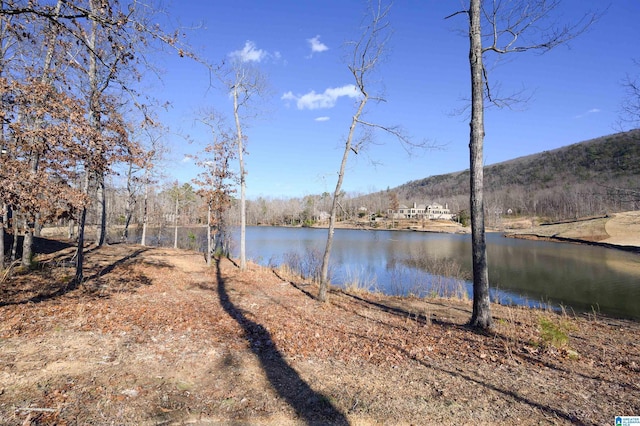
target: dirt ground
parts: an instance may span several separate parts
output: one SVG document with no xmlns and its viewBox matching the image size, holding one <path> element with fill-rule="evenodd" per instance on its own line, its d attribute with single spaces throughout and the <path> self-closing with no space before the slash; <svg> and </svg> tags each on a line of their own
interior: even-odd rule
<svg viewBox="0 0 640 426">
<path fill-rule="evenodd" d="M 493 305 L 495 329 L 485 335 L 464 327 L 471 310 L 470 302 L 440 299 L 404 299 L 364 293 L 350 294 L 333 289 L 328 305 L 314 300 L 316 287 L 254 264 L 244 273 L 226 258 L 207 268 L 201 253 L 117 244 L 88 251 L 85 283 L 77 288 L 71 287 L 70 248 L 40 256 L 41 269 L 30 272 L 16 271 L 0 284 L 0 423 L 4 425 L 180 425 L 184 424 L 275 425 L 321 424 L 352 425 L 401 424 L 612 424 L 616 415 L 640 415 L 640 324 L 593 315 L 577 316 Z"/>
<path fill-rule="evenodd" d="M 603 242 L 613 244 L 635 246 L 640 246 L 640 212 L 637 211 L 614 214 L 612 219 L 606 222 L 605 226 L 605 230 L 608 236 Z"/>
<path fill-rule="evenodd" d="M 565 223 L 531 226 L 531 219 L 527 218 L 505 222 L 506 231 L 514 236 L 547 238 L 563 240 L 574 240 L 633 249 L 640 248 L 640 211 L 630 211 L 607 215 L 607 216 Z"/>
</svg>

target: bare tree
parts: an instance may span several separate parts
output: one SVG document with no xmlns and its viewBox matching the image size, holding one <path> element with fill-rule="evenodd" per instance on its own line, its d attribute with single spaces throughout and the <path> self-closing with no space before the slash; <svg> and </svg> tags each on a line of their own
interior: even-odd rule
<svg viewBox="0 0 640 426">
<path fill-rule="evenodd" d="M 391 228 L 395 228 L 394 222 L 395 216 L 395 212 L 397 212 L 399 208 L 399 204 L 398 197 L 396 192 L 391 192 L 388 194 L 389 198 L 389 207 L 392 211 L 391 216 Z"/>
<path fill-rule="evenodd" d="M 227 128 L 223 120 L 213 111 L 203 112 L 199 121 L 208 127 L 211 132 L 212 140 L 204 147 L 204 158 L 199 159 L 197 164 L 205 169 L 193 182 L 201 188 L 196 192 L 205 199 L 207 207 L 207 265 L 211 265 L 213 251 L 218 251 L 224 254 L 228 254 L 227 242 L 228 238 L 225 218 L 225 214 L 231 206 L 232 194 L 236 191 L 233 187 L 236 182 L 235 175 L 230 167 L 230 162 L 235 158 L 233 131 Z"/>
<path fill-rule="evenodd" d="M 576 24 L 560 26 L 550 20 L 553 13 L 561 4 L 561 0 L 526 0 L 496 1 L 470 0 L 468 10 L 460 11 L 448 16 L 447 18 L 460 14 L 467 15 L 469 24 L 468 32 L 470 42 L 469 55 L 471 81 L 470 162 L 470 199 L 472 242 L 473 286 L 473 309 L 470 326 L 488 330 L 492 325 L 490 309 L 488 267 L 486 247 L 483 189 L 484 176 L 483 169 L 484 118 L 485 100 L 499 106 L 507 106 L 512 102 L 493 96 L 490 87 L 487 70 L 484 64 L 484 56 L 491 53 L 500 54 L 523 52 L 534 50 L 545 52 L 557 46 L 564 44 L 586 30 L 596 19 L 595 15 L 584 15 Z"/>
<path fill-rule="evenodd" d="M 622 128 L 629 127 L 636 128 L 640 127 L 640 78 L 628 75 L 623 82 L 623 87 L 625 90 L 625 96 L 621 105 L 620 118 L 620 127 Z M 636 66 L 640 66 L 640 61 L 635 61 Z"/>
<path fill-rule="evenodd" d="M 239 168 L 238 175 L 240 183 L 240 270 L 246 270 L 246 171 L 244 158 L 246 151 L 246 137 L 244 130 L 251 118 L 255 116 L 255 111 L 257 99 L 266 96 L 267 83 L 265 78 L 259 70 L 238 58 L 233 61 L 220 78 L 232 97 L 233 103 L 233 115 L 236 133 L 235 138 Z"/>
<path fill-rule="evenodd" d="M 143 188 L 142 203 L 142 230 L 140 244 L 145 247 L 146 243 L 147 230 L 149 215 L 149 194 L 151 185 L 157 183 L 158 174 L 161 174 L 158 164 L 166 153 L 167 149 L 163 142 L 164 128 L 156 123 L 145 120 L 140 129 L 142 133 L 140 142 L 145 152 L 140 167 L 143 175 L 140 179 L 140 184 Z"/>
<path fill-rule="evenodd" d="M 180 186 L 176 180 L 168 191 L 170 197 L 174 207 L 173 219 L 174 225 L 174 248 L 178 249 L 178 235 L 179 219 L 184 208 L 189 204 L 194 202 L 196 197 L 193 188 L 188 182 Z"/>
<path fill-rule="evenodd" d="M 384 98 L 370 94 L 370 77 L 383 58 L 390 35 L 390 28 L 387 19 L 390 7 L 378 1 L 369 4 L 369 16 L 360 38 L 352 44 L 351 60 L 347 66 L 355 81 L 355 89 L 360 97 L 345 141 L 342 159 L 339 170 L 337 183 L 333 193 L 330 214 L 328 234 L 322 262 L 320 286 L 318 296 L 319 301 L 326 301 L 329 279 L 328 275 L 330 255 L 332 247 L 338 208 L 340 204 L 340 200 L 345 172 L 350 152 L 357 154 L 371 140 L 370 130 L 381 129 L 393 135 L 405 143 L 409 142 L 398 127 L 389 127 L 362 120 L 368 101 L 381 102 Z M 358 138 L 356 131 L 362 128 L 362 134 Z"/>
</svg>

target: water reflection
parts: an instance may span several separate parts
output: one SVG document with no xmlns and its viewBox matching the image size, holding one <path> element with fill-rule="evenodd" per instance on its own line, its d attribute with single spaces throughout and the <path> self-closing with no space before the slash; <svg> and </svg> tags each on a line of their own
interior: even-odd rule
<svg viewBox="0 0 640 426">
<path fill-rule="evenodd" d="M 567 306 L 577 311 L 595 311 L 617 316 L 640 318 L 640 255 L 598 247 L 504 238 L 497 234 L 487 234 L 487 246 L 493 297 L 504 303 L 512 303 L 536 306 L 542 303 Z M 429 294 L 435 286 L 446 287 L 459 292 L 461 285 L 470 296 L 471 256 L 470 235 L 433 234 L 417 232 L 336 230 L 333 254 L 334 282 L 341 283 L 345 281 L 345 270 L 362 270 L 364 274 L 375 276 L 378 289 L 390 293 L 409 292 L 421 295 Z M 319 250 L 323 249 L 326 229 L 250 228 L 248 232 L 248 255 L 257 258 L 277 258 L 288 251 L 314 247 Z M 438 259 L 452 264 L 453 276 L 444 276 L 429 268 L 429 261 L 423 268 L 414 260 L 425 258 Z"/>
</svg>

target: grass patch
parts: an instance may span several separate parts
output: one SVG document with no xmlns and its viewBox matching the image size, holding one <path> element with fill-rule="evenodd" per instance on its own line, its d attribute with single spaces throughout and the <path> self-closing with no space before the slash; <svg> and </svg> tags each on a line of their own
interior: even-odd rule
<svg viewBox="0 0 640 426">
<path fill-rule="evenodd" d="M 540 343 L 542 347 L 547 347 L 551 346 L 559 349 L 567 346 L 568 342 L 568 327 L 564 324 L 558 324 L 547 318 L 542 317 L 539 319 L 540 335 Z"/>
<path fill-rule="evenodd" d="M 354 270 L 347 268 L 345 272 L 345 278 L 343 284 L 344 289 L 353 293 L 369 293 L 377 291 L 376 284 L 377 284 L 375 275 L 368 274 L 362 267 L 360 270 Z"/>
</svg>

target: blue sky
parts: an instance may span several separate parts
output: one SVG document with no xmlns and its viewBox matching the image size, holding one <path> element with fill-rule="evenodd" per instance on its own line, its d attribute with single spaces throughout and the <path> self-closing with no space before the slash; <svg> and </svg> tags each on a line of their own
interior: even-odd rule
<svg viewBox="0 0 640 426">
<path fill-rule="evenodd" d="M 354 83 L 345 60 L 348 50 L 345 43 L 358 37 L 367 3 L 359 0 L 237 0 L 226 2 L 203 0 L 179 2 L 167 7 L 172 18 L 193 30 L 187 31 L 190 45 L 206 60 L 216 64 L 233 55 L 245 55 L 268 76 L 271 96 L 257 107 L 263 112 L 248 124 L 247 197 L 294 197 L 334 190 L 345 136 L 357 101 L 349 95 L 348 86 Z M 459 33 L 466 28 L 465 16 L 443 19 L 460 8 L 461 1 L 422 0 L 418 1 L 397 0 L 392 8 L 389 18 L 393 31 L 386 59 L 380 65 L 371 88 L 374 93 L 382 93 L 387 102 L 369 105 L 366 119 L 384 125 L 400 125 L 415 142 L 426 140 L 440 148 L 408 154 L 392 136 L 378 132 L 366 152 L 351 157 L 343 187 L 345 191 L 366 193 L 434 175 L 468 169 L 469 126 L 467 114 L 455 114 L 467 105 L 469 88 L 468 39 Z M 636 0 L 613 0 L 601 19 L 577 39 L 544 55 L 529 53 L 510 55 L 497 64 L 489 60 L 490 77 L 507 94 L 524 89 L 531 100 L 513 109 L 488 109 L 486 119 L 485 164 L 491 164 L 616 132 L 619 107 L 625 93 L 621 83 L 626 76 L 640 74 L 640 69 L 633 61 L 640 58 L 640 2 Z M 166 138 L 171 150 L 163 166 L 168 180 L 190 181 L 200 171 L 190 158 L 207 142 L 208 133 L 193 120 L 200 108 L 213 107 L 232 118 L 232 103 L 221 87 L 211 87 L 207 69 L 185 58 L 169 57 L 161 60 L 162 82 L 155 85 L 155 96 L 172 104 L 160 117 L 175 133 Z M 605 8 L 609 4 L 598 0 L 565 0 L 557 18 L 562 22 L 575 20 L 588 11 Z M 196 142 L 189 144 L 176 133 L 189 134 Z"/>
</svg>

